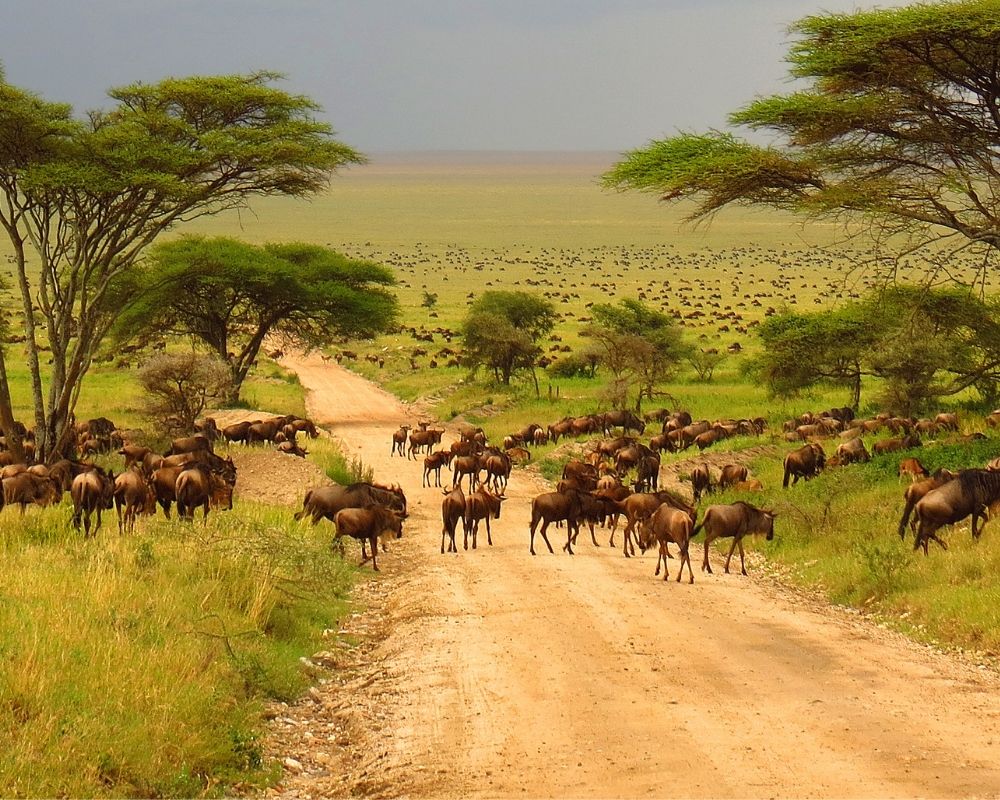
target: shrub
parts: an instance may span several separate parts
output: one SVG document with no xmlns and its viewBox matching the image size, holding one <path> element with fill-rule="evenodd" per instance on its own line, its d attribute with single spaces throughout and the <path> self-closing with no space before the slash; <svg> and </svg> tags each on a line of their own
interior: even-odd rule
<svg viewBox="0 0 1000 800">
<path fill-rule="evenodd" d="M 194 423 L 211 400 L 224 397 L 231 388 L 232 376 L 229 366 L 219 359 L 192 353 L 165 353 L 153 357 L 139 372 L 139 382 L 147 393 L 147 413 L 171 433 L 186 434 L 194 430 Z"/>
</svg>

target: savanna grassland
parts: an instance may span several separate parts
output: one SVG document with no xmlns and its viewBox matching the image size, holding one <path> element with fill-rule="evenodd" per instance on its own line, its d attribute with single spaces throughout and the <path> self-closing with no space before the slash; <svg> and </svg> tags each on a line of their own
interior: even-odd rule
<svg viewBox="0 0 1000 800">
<path fill-rule="evenodd" d="M 763 415 L 775 431 L 791 415 L 847 403 L 844 389 L 819 389 L 792 399 L 774 399 L 740 369 L 756 347 L 752 326 L 772 310 L 829 308 L 881 284 L 890 268 L 902 281 L 924 279 L 933 267 L 916 259 L 875 263 L 872 243 L 860 232 L 748 209 L 719 214 L 708 226 L 683 223 L 684 208 L 663 206 L 653 197 L 602 191 L 596 179 L 615 160 L 615 154 L 439 155 L 379 157 L 338 177 L 331 194 L 303 213 L 284 203 L 260 203 L 240 234 L 252 239 L 305 238 L 390 265 L 397 271 L 404 326 L 433 335 L 433 342 L 417 341 L 409 330 L 371 342 L 349 342 L 342 348 L 383 358 L 383 368 L 363 359 L 343 362 L 409 400 L 421 399 L 440 419 L 458 418 L 482 425 L 494 439 L 533 421 L 544 423 L 605 407 L 602 379 L 555 379 L 540 371 L 540 398 L 528 379 L 506 388 L 445 363 L 461 339 L 440 334 L 457 330 L 472 298 L 488 288 L 536 291 L 553 300 L 560 314 L 548 355 L 559 358 L 563 348 L 579 349 L 590 303 L 634 297 L 679 316 L 690 342 L 725 353 L 736 342 L 743 352 L 728 355 L 710 382 L 699 381 L 691 368 L 680 364 L 675 380 L 663 386 L 663 406 L 688 408 L 696 419 Z M 997 606 L 1000 548 L 990 531 L 975 545 L 962 525 L 950 537 L 951 551 L 918 558 L 896 534 L 904 487 L 896 476 L 896 455 L 835 471 L 788 491 L 780 490 L 782 454 L 792 447 L 772 434 L 759 439 L 739 436 L 716 447 L 720 454 L 731 452 L 764 482 L 765 492 L 752 501 L 778 509 L 781 518 L 775 542 L 759 545 L 787 580 L 820 592 L 833 601 L 865 609 L 920 638 L 993 653 L 1000 652 L 1000 615 Z M 929 443 L 919 455 L 929 468 L 979 466 L 1000 453 L 1000 443 L 992 437 L 973 445 Z M 976 396 L 955 397 L 964 433 L 987 431 Z M 574 447 L 548 445 L 534 452 L 544 474 L 556 475 Z M 957 258 L 936 279 L 974 282 L 979 264 Z M 685 477 L 694 454 L 664 455 L 665 466 Z M 877 385 L 865 383 L 861 414 L 878 412 Z M 206 221 L 204 233 L 233 232 L 234 218 Z M 438 294 L 433 310 L 422 305 L 425 291 Z M 996 290 L 995 275 L 985 282 L 988 294 Z"/>
<path fill-rule="evenodd" d="M 847 390 L 824 389 L 790 400 L 775 400 L 740 369 L 756 346 L 752 329 L 770 310 L 827 308 L 857 296 L 879 281 L 865 239 L 833 226 L 803 225 L 789 217 L 745 211 L 721 215 L 709 226 L 681 225 L 683 209 L 662 207 L 653 197 L 608 193 L 596 181 L 615 154 L 381 155 L 336 177 L 329 193 L 312 202 L 260 201 L 248 212 L 203 219 L 175 231 L 266 241 L 309 241 L 391 266 L 398 274 L 403 330 L 375 341 L 346 343 L 329 351 L 352 350 L 361 358 L 343 362 L 440 418 L 480 423 L 494 439 L 523 425 L 606 408 L 604 377 L 556 379 L 539 370 L 540 396 L 524 377 L 505 388 L 447 362 L 462 343 L 456 332 L 471 300 L 489 288 L 534 291 L 552 299 L 560 315 L 547 356 L 558 359 L 581 348 L 590 304 L 634 297 L 678 316 L 691 343 L 729 354 L 708 383 L 683 364 L 663 390 L 663 406 L 687 408 L 695 418 L 764 416 L 774 432 L 790 415 L 847 403 Z M 242 502 L 233 513 L 212 514 L 206 527 L 148 520 L 134 536 L 119 538 L 112 517 L 90 542 L 71 528 L 68 508 L 30 509 L 22 520 L 10 508 L 0 515 L 0 620 L 0 785 L 5 795 L 182 796 L 225 793 L 235 784 L 266 783 L 274 777 L 258 743 L 265 700 L 292 698 L 308 683 L 297 658 L 318 649 L 320 632 L 343 615 L 354 572 L 328 548 L 329 532 L 295 525 L 287 508 Z M 1000 534 L 990 525 L 977 545 L 962 527 L 948 535 L 952 549 L 922 558 L 896 535 L 902 492 L 893 455 L 833 472 L 784 492 L 780 487 L 782 454 L 792 446 L 768 435 L 730 439 L 712 451 L 745 463 L 766 488 L 753 502 L 775 508 L 780 516 L 775 541 L 756 545 L 782 579 L 824 593 L 830 600 L 864 609 L 920 638 L 992 654 L 1000 651 Z M 124 428 L 149 430 L 135 373 L 143 358 L 107 352 L 88 374 L 76 417 L 108 416 Z M 302 387 L 275 364 L 264 358 L 243 389 L 245 405 L 268 412 L 305 414 Z M 928 468 L 980 465 L 1000 452 L 993 434 L 978 443 L 928 445 L 919 454 Z M 352 470 L 327 440 L 310 443 L 311 459 L 332 478 L 346 481 Z M 21 418 L 29 421 L 27 374 L 12 343 L 7 361 Z M 559 444 L 534 451 L 544 474 L 554 475 L 578 446 Z M 963 431 L 986 430 L 974 397 L 957 398 Z M 664 466 L 684 478 L 695 455 L 665 455 Z M 972 279 L 976 264 L 955 262 L 951 274 Z M 874 385 L 866 385 L 862 413 L 876 411 Z M 902 274 L 925 275 L 924 264 L 899 264 Z M 433 308 L 424 307 L 425 291 L 438 295 Z"/>
</svg>

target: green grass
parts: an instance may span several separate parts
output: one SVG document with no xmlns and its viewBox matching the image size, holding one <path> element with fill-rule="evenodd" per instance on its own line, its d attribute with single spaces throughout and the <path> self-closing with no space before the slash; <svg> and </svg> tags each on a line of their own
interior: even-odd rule
<svg viewBox="0 0 1000 800">
<path fill-rule="evenodd" d="M 70 527 L 68 508 L 30 509 L 22 520 L 10 511 L 0 516 L 1 584 L 0 611 L 0 780 L 4 796 L 191 796 L 222 793 L 235 782 L 266 784 L 277 776 L 261 756 L 261 703 L 268 698 L 291 700 L 309 683 L 297 659 L 320 648 L 319 633 L 344 613 L 353 570 L 329 549 L 329 531 L 294 523 L 288 510 L 243 503 L 231 512 L 211 514 L 207 526 L 145 519 L 134 535 L 120 537 L 110 517 L 96 538 L 88 541 Z"/>
</svg>

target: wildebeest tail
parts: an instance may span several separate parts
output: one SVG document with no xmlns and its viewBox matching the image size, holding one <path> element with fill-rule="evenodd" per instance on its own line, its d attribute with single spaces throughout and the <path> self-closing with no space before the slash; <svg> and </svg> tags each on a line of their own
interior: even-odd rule
<svg viewBox="0 0 1000 800">
<path fill-rule="evenodd" d="M 294 515 L 294 519 L 298 521 L 302 520 L 305 516 L 309 505 L 312 493 L 312 490 L 308 490 L 305 496 L 302 510 L 298 512 Z"/>
<path fill-rule="evenodd" d="M 788 488 L 789 484 L 790 472 L 787 465 L 785 467 L 783 480 L 782 484 L 783 488 Z"/>
</svg>

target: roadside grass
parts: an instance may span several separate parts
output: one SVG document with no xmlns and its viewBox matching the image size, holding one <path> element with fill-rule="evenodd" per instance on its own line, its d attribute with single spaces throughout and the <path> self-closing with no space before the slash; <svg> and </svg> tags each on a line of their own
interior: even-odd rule
<svg viewBox="0 0 1000 800">
<path fill-rule="evenodd" d="M 0 587 L 0 731 L 0 783 L 6 796 L 219 796 L 236 784 L 265 786 L 276 778 L 275 767 L 264 762 L 260 742 L 262 701 L 271 698 L 291 701 L 309 682 L 298 659 L 320 648 L 320 632 L 342 616 L 355 570 L 330 550 L 329 536 L 308 525 L 295 525 L 288 510 L 241 502 L 232 512 L 211 514 L 207 525 L 143 519 L 134 535 L 119 536 L 113 515 L 107 515 L 99 535 L 88 541 L 70 527 L 68 508 L 30 509 L 22 519 L 10 511 L 0 516 Z"/>
</svg>

